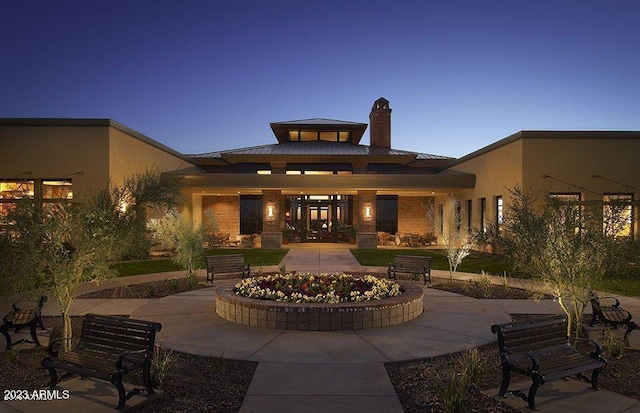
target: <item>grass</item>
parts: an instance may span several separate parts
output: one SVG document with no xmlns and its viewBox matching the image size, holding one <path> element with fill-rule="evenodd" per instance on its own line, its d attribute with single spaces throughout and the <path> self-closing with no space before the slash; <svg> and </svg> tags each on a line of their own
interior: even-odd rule
<svg viewBox="0 0 640 413">
<path fill-rule="evenodd" d="M 610 276 L 601 281 L 596 285 L 596 289 L 602 291 L 627 296 L 633 296 L 637 297 L 640 296 L 640 277 L 636 276 L 634 277 L 614 276 Z"/>
<path fill-rule="evenodd" d="M 361 265 L 368 266 L 386 266 L 393 262 L 395 255 L 410 255 L 429 256 L 433 257 L 432 269 L 448 271 L 449 267 L 445 250 L 390 249 L 350 249 L 351 252 Z M 509 276 L 518 278 L 517 274 L 512 271 L 504 259 L 498 255 L 479 252 L 473 252 L 457 267 L 460 272 L 479 273 L 483 272 L 494 275 L 503 275 L 505 270 Z M 640 296 L 640 271 L 629 271 L 629 276 L 608 276 L 596 285 L 597 290 L 625 296 Z"/>
<path fill-rule="evenodd" d="M 438 270 L 450 270 L 445 250 L 388 249 L 350 249 L 351 252 L 361 265 L 368 266 L 387 266 L 394 261 L 395 255 L 408 255 L 429 256 L 433 257 L 432 268 Z M 503 274 L 504 271 L 509 271 L 509 268 L 502 257 L 496 255 L 474 251 L 467 257 L 463 261 L 458 268 L 458 271 L 474 273 L 480 273 L 483 271 L 489 274 Z"/>
<path fill-rule="evenodd" d="M 198 258 L 198 268 L 205 268 L 204 256 L 213 255 L 239 254 L 243 254 L 246 262 L 252 266 L 269 265 L 278 265 L 287 252 L 287 249 L 267 249 L 217 248 L 215 249 L 206 250 L 202 256 Z M 112 267 L 118 271 L 121 277 L 133 275 L 165 272 L 172 271 L 178 271 L 182 268 L 169 259 L 149 259 L 151 260 L 134 261 L 130 261 L 113 264 Z"/>
</svg>

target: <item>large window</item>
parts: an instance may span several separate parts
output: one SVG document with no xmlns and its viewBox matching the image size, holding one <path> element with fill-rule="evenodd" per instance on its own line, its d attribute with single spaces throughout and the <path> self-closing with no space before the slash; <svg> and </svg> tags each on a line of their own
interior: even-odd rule
<svg viewBox="0 0 640 413">
<path fill-rule="evenodd" d="M 472 228 L 472 200 L 470 199 L 466 201 L 467 217 L 467 231 L 470 232 Z"/>
<path fill-rule="evenodd" d="M 36 200 L 37 204 L 44 206 L 67 201 L 73 199 L 73 188 L 71 179 L 59 179 L 43 180 L 37 179 L 35 180 L 4 180 L 0 182 L 0 222 L 4 222 L 8 213 L 14 208 L 16 203 L 24 199 L 31 199 Z"/>
<path fill-rule="evenodd" d="M 392 234 L 396 234 L 398 230 L 398 196 L 393 195 L 389 196 L 385 195 L 379 195 L 376 199 L 376 230 L 386 232 Z"/>
<path fill-rule="evenodd" d="M 240 195 L 240 234 L 254 234 L 262 232 L 262 213 L 263 215 L 262 206 L 263 204 L 261 195 Z"/>
<path fill-rule="evenodd" d="M 603 230 L 606 235 L 617 237 L 628 237 L 633 236 L 633 194 L 614 194 L 610 193 L 604 195 L 603 200 L 604 204 L 603 209 Z"/>
</svg>

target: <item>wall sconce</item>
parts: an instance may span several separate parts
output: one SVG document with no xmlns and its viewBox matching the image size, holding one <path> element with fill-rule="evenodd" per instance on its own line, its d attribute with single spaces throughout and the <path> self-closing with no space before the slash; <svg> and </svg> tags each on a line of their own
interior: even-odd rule
<svg viewBox="0 0 640 413">
<path fill-rule="evenodd" d="M 366 203 L 364 206 L 363 212 L 363 216 L 365 220 L 371 220 L 372 218 L 372 206 L 370 203 Z"/>
<path fill-rule="evenodd" d="M 268 205 L 267 208 L 267 217 L 269 220 L 273 220 L 275 217 L 275 206 L 273 205 Z"/>
</svg>

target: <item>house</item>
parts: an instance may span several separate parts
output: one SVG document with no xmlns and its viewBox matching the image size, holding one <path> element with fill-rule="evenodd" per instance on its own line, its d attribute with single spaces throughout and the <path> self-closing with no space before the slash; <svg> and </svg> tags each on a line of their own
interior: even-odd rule
<svg viewBox="0 0 640 413">
<path fill-rule="evenodd" d="M 297 242 L 345 242 L 350 229 L 355 229 L 358 248 L 376 248 L 379 233 L 404 235 L 410 233 L 427 234 L 435 232 L 425 214 L 425 206 L 440 206 L 451 192 L 464 203 L 464 221 L 467 226 L 485 228 L 491 220 L 501 221 L 504 208 L 514 187 L 539 190 L 584 201 L 622 200 L 629 205 L 629 235 L 637 236 L 638 230 L 636 220 L 640 190 L 640 132 L 522 131 L 459 159 L 392 148 L 391 136 L 391 110 L 388 99 L 380 98 L 374 102 L 369 117 L 370 124 L 318 118 L 270 123 L 275 140 L 262 146 L 198 154 L 184 155 L 113 120 L 91 119 L 0 119 L 0 217 L 17 198 L 31 197 L 46 203 L 78 198 L 91 189 L 104 187 L 150 168 L 182 176 L 186 204 L 183 211 L 198 225 L 208 209 L 216 215 L 219 231 L 235 237 L 259 233 L 262 248 L 277 248 L 282 245 L 283 233 Z M 368 127 L 370 145 L 360 143 Z"/>
</svg>

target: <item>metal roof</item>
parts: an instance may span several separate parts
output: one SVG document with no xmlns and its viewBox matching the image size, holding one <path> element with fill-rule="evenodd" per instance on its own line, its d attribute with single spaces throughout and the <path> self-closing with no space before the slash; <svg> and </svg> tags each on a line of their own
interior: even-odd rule
<svg viewBox="0 0 640 413">
<path fill-rule="evenodd" d="M 357 158 L 361 157 L 373 162 L 391 162 L 406 163 L 416 160 L 449 160 L 453 158 L 442 156 L 395 149 L 385 149 L 362 145 L 356 145 L 345 143 L 318 141 L 310 141 L 308 142 L 292 142 L 258 146 L 190 155 L 193 159 L 218 159 L 234 163 L 239 162 L 255 162 L 260 161 L 265 162 L 278 160 L 299 161 L 295 158 L 303 158 L 307 160 L 311 158 L 331 158 L 335 161 L 335 157 Z"/>
</svg>

